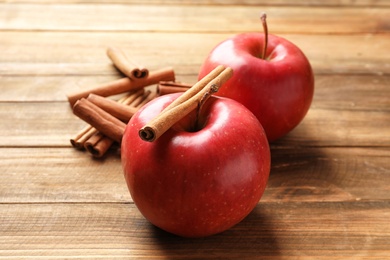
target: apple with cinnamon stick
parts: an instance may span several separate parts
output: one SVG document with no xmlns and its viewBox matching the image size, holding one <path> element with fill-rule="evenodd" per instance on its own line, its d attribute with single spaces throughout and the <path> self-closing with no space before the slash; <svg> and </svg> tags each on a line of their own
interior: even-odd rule
<svg viewBox="0 0 390 260">
<path fill-rule="evenodd" d="M 147 104 L 134 115 L 126 127 L 121 146 L 122 164 L 126 181 L 134 202 L 144 217 L 157 227 L 174 234 L 185 237 L 204 237 L 222 232 L 237 224 L 247 216 L 258 203 L 265 189 L 270 169 L 270 150 L 264 130 L 258 120 L 245 106 L 231 99 L 217 97 L 213 95 L 232 75 L 232 69 L 219 66 L 184 93 L 169 94 L 159 97 Z"/>
<path fill-rule="evenodd" d="M 266 132 L 269 141 L 274 141 L 284 136 L 297 126 L 303 119 L 308 111 L 312 101 L 314 90 L 314 77 L 310 63 L 302 51 L 291 42 L 279 36 L 268 34 L 268 30 L 265 13 L 261 16 L 264 29 L 264 33 L 245 33 L 236 35 L 220 43 L 210 52 L 200 70 L 198 79 L 202 78 L 218 65 L 230 66 L 234 71 L 234 75 L 216 95 L 234 99 L 243 104 L 256 115 Z"/>
</svg>

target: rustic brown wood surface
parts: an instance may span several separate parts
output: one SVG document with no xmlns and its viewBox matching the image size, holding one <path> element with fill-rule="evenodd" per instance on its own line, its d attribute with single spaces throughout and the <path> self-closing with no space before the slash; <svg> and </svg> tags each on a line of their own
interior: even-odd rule
<svg viewBox="0 0 390 260">
<path fill-rule="evenodd" d="M 390 0 L 329 1 L 313 0 L 242 1 L 116 0 L 59 1 L 35 0 L 0 0 L 0 259 L 229 259 L 390 259 Z M 271 145 L 272 159 L 271 174 L 265 194 L 253 212 L 239 224 L 222 234 L 200 239 L 185 239 L 168 234 L 154 227 L 145 220 L 134 205 L 126 186 L 121 167 L 119 146 L 113 146 L 103 159 L 94 159 L 86 153 L 72 148 L 69 141 L 86 124 L 73 115 L 66 98 L 67 93 L 100 85 L 121 77 L 104 53 L 110 44 L 125 49 L 137 60 L 152 70 L 172 65 L 180 82 L 196 83 L 199 68 L 211 48 L 224 39 L 240 32 L 261 31 L 259 13 L 267 12 L 270 31 L 294 42 L 306 53 L 315 71 L 316 89 L 312 107 L 303 122 L 287 136 Z"/>
</svg>

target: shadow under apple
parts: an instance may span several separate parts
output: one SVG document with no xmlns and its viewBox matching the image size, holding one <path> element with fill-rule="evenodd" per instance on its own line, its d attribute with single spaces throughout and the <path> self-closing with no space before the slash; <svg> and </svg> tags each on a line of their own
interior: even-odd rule
<svg viewBox="0 0 390 260">
<path fill-rule="evenodd" d="M 348 186 L 345 182 L 345 173 L 342 169 L 348 166 L 354 158 L 349 158 L 343 153 L 343 149 L 321 145 L 321 138 L 325 139 L 328 137 L 318 137 L 314 128 L 310 126 L 310 117 L 290 133 L 283 138 L 271 144 L 271 170 L 269 179 L 262 200 L 269 202 L 285 202 L 294 201 L 298 202 L 317 201 L 342 201 L 354 199 L 351 193 L 346 189 Z"/>
<path fill-rule="evenodd" d="M 223 259 L 236 258 L 242 259 L 263 256 L 275 256 L 279 255 L 279 249 L 276 237 L 273 231 L 278 227 L 273 227 L 272 216 L 266 209 L 267 204 L 259 203 L 255 209 L 242 221 L 230 229 L 219 234 L 202 238 L 184 238 L 166 232 L 152 225 L 151 228 L 154 233 L 152 237 L 157 246 L 164 251 L 164 255 L 169 259 L 175 258 L 184 259 L 196 259 L 217 258 Z"/>
</svg>

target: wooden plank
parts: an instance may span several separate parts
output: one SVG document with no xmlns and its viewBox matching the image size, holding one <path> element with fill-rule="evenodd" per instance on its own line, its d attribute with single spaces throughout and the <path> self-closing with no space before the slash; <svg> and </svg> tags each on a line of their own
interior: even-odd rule
<svg viewBox="0 0 390 260">
<path fill-rule="evenodd" d="M 381 109 L 373 108 L 360 110 L 352 107 L 347 110 L 336 107 L 333 109 L 316 108 L 314 102 L 314 106 L 310 109 L 303 122 L 284 138 L 275 143 L 281 145 L 336 146 L 389 146 L 390 142 L 390 137 L 389 133 L 390 125 L 390 114 L 387 108 Z M 30 103 L 0 103 L 0 118 L 6 123 L 0 124 L 0 146 L 5 147 L 36 146 L 69 146 L 69 139 L 85 126 L 85 122 L 74 116 L 68 103 L 66 102 L 57 103 L 45 102 L 32 102 Z M 388 104 L 388 98 L 384 98 L 383 105 Z"/>
<path fill-rule="evenodd" d="M 4 123 L 0 124 L 0 140 L 1 146 L 63 146 L 67 147 L 70 146 L 69 139 L 86 125 L 84 122 L 74 116 L 68 103 L 52 103 L 33 102 L 29 103 L 0 103 L 0 117 Z"/>
<path fill-rule="evenodd" d="M 231 5 L 256 6 L 260 5 L 265 6 L 358 6 L 367 7 L 390 6 L 390 2 L 386 0 L 356 0 L 352 1 L 334 0 L 329 0 L 325 1 L 321 0 L 296 0 L 293 2 L 289 0 L 275 0 L 271 2 L 266 0 L 224 0 L 223 2 L 218 0 L 198 0 L 195 5 Z M 84 1 L 76 0 L 57 0 L 56 3 L 67 4 L 104 4 L 141 4 L 156 5 L 160 4 L 169 5 L 194 5 L 194 0 L 82 0 Z M 47 3 L 51 4 L 52 0 L 0 0 L 0 3 L 4 2 L 9 3 L 9 2 L 16 3 Z"/>
<path fill-rule="evenodd" d="M 364 75 L 360 76 L 342 75 L 316 75 L 315 80 L 315 93 L 312 108 L 328 109 L 365 110 L 387 111 L 390 107 L 390 76 L 382 76 Z M 41 102 L 58 101 L 67 102 L 66 94 L 75 91 L 95 87 L 101 84 L 112 81 L 121 77 L 113 72 L 113 75 L 99 75 L 93 76 L 89 75 L 85 76 L 80 75 L 56 76 L 0 76 L 0 102 Z M 193 84 L 197 81 L 197 74 L 180 74 L 176 73 L 176 80 Z M 156 86 L 150 86 L 151 89 Z"/>
<path fill-rule="evenodd" d="M 282 139 L 274 143 L 276 144 L 283 145 L 322 146 L 389 146 L 390 140 L 389 130 L 390 128 L 390 113 L 387 111 L 361 111 L 339 110 L 336 108 L 335 110 L 317 109 L 310 109 L 308 113 L 302 122 L 298 126 Z"/>
<path fill-rule="evenodd" d="M 105 259 L 211 259 L 390 259 L 390 99 L 389 12 L 390 0 L 298 0 L 294 1 L 234 0 L 167 1 L 155 0 L 60 0 L 55 3 L 44 0 L 0 0 L 0 180 L 0 259 L 70 259 L 74 258 Z M 70 148 L 69 139 L 86 124 L 73 115 L 65 99 L 67 92 L 92 86 L 121 77 L 104 54 L 107 45 L 116 45 L 128 50 L 132 57 L 153 69 L 168 65 L 174 67 L 180 81 L 195 81 L 199 67 L 212 46 L 231 35 L 243 31 L 261 31 L 258 16 L 261 11 L 268 11 L 271 32 L 285 36 L 302 48 L 312 63 L 316 76 L 316 90 L 313 105 L 304 121 L 286 137 L 271 145 L 272 159 L 271 175 L 264 196 L 251 215 L 233 229 L 216 236 L 200 239 L 183 239 L 166 233 L 154 227 L 143 218 L 133 203 L 126 186 L 121 167 L 119 147 L 115 146 L 103 160 L 94 160 L 87 154 Z"/>
<path fill-rule="evenodd" d="M 75 76 L 71 75 L 65 76 L 36 76 L 32 75 L 26 76 L 0 76 L 0 92 L 1 90 L 0 101 L 3 102 L 47 102 L 60 101 L 64 102 L 67 101 L 66 93 L 67 94 L 78 90 L 92 88 L 104 83 L 113 81 L 121 77 L 120 75 L 113 72 L 113 75 L 80 76 L 80 75 Z M 108 71 L 113 68 L 107 68 Z"/>
<path fill-rule="evenodd" d="M 0 17 L 6 17 L 0 21 L 0 30 L 17 30 L 90 31 L 153 31 L 176 32 L 229 32 L 258 31 L 260 26 L 259 13 L 263 11 L 267 12 L 269 24 L 272 31 L 278 33 L 326 33 L 372 33 L 389 32 L 388 9 L 377 7 L 368 8 L 352 7 L 339 8 L 327 7 L 317 8 L 313 7 L 263 6 L 256 8 L 252 6 L 210 5 L 196 5 L 196 9 L 191 5 L 153 5 L 153 9 L 148 5 L 96 4 L 92 5 L 84 4 L 11 4 L 0 5 Z"/>
<path fill-rule="evenodd" d="M 264 197 L 266 201 L 336 201 L 388 199 L 390 187 L 390 151 L 388 147 L 384 148 L 352 148 L 348 147 L 334 148 L 317 148 L 299 147 L 287 149 L 275 147 L 271 149 L 272 161 L 271 175 L 268 184 Z"/>
<path fill-rule="evenodd" d="M 267 259 L 289 259 L 293 258 L 306 259 L 386 259 L 390 254 L 390 226 L 388 220 L 390 216 L 390 201 L 373 201 L 369 202 L 346 202 L 280 203 L 260 203 L 246 219 L 231 229 L 221 234 L 201 239 L 185 239 L 171 235 L 154 227 L 143 218 L 133 204 L 4 204 L 0 205 L 1 230 L 0 235 L 0 257 L 10 259 L 19 257 L 32 259 L 53 258 L 102 258 L 189 259 L 232 259 L 251 259 L 260 257 Z"/>
<path fill-rule="evenodd" d="M 335 75 L 329 75 L 325 76 L 319 75 L 315 77 L 315 91 L 313 103 L 313 108 L 317 108 L 339 110 L 366 110 L 389 111 L 390 107 L 390 77 L 386 76 L 377 76 Z"/>
<path fill-rule="evenodd" d="M 0 203 L 35 203 L 48 202 L 52 203 L 67 202 L 123 202 L 132 201 L 124 179 L 120 159 L 120 154 L 116 147 L 109 151 L 107 158 L 100 160 L 95 160 L 85 152 L 79 151 L 69 147 L 64 149 L 52 148 L 8 148 L 0 150 L 0 167 L 1 171 L 0 175 L 2 180 L 0 186 Z"/>
<path fill-rule="evenodd" d="M 112 149 L 103 160 L 93 160 L 88 154 L 70 148 L 0 148 L 0 203 L 75 203 L 86 202 L 105 203 L 132 202 L 124 179 L 118 150 Z M 273 147 L 271 151 L 272 157 L 272 166 L 267 188 L 260 202 L 346 201 L 363 200 L 390 200 L 390 148 L 287 148 Z"/>
<path fill-rule="evenodd" d="M 201 65 L 212 48 L 222 41 L 235 34 L 194 34 L 182 33 L 178 34 L 162 33 L 136 33 L 98 32 L 94 33 L 76 32 L 2 32 L 2 38 L 0 42 L 2 53 L 0 57 L 0 75 L 7 76 L 32 75 L 30 76 L 51 75 L 116 75 L 106 54 L 106 48 L 111 45 L 121 47 L 131 57 L 136 61 L 152 69 L 156 69 L 167 66 L 172 66 L 178 74 L 197 74 Z M 390 43 L 390 34 L 360 35 L 328 35 L 308 34 L 304 35 L 280 34 L 285 38 L 299 46 L 309 59 L 316 74 L 338 74 L 342 73 L 371 74 L 377 75 L 390 74 L 390 68 L 388 47 Z"/>
</svg>

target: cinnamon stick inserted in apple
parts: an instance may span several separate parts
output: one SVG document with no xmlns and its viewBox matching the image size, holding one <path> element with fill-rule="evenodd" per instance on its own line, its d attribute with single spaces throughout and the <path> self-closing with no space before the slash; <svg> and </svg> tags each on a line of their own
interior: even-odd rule
<svg viewBox="0 0 390 260">
<path fill-rule="evenodd" d="M 198 107 L 199 103 L 204 103 L 206 98 L 210 97 L 213 93 L 217 92 L 222 85 L 233 75 L 233 71 L 230 67 L 226 68 L 222 66 L 219 66 L 208 74 L 191 88 L 185 92 L 164 109 L 159 115 L 142 128 L 140 129 L 139 134 L 140 138 L 146 141 L 152 142 L 156 140 L 172 126 L 185 116 Z"/>
</svg>

